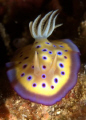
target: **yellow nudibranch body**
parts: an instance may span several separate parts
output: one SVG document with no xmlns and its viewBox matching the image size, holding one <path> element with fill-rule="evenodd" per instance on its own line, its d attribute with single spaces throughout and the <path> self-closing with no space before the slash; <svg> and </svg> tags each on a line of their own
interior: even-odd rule
<svg viewBox="0 0 86 120">
<path fill-rule="evenodd" d="M 50 12 L 43 17 L 39 24 L 38 25 L 38 21 L 40 17 L 39 15 L 37 18 L 33 21 L 35 22 L 30 22 L 29 25 L 30 31 L 32 36 L 35 40 L 34 44 L 32 46 L 30 45 L 27 46 L 18 50 L 12 59 L 11 62 L 5 64 L 8 68 L 7 75 L 13 87 L 18 94 L 25 99 L 28 99 L 34 102 L 46 105 L 51 105 L 56 103 L 56 102 L 61 100 L 68 92 L 70 90 L 74 87 L 77 81 L 77 77 L 78 71 L 80 67 L 80 59 L 79 57 L 80 53 L 76 45 L 70 40 L 69 39 L 57 40 L 51 42 L 46 38 L 49 37 L 51 35 L 55 28 L 61 25 L 62 24 L 55 26 L 55 22 L 57 15 L 55 17 L 57 10 L 53 12 Z M 44 24 L 45 22 L 45 26 L 43 26 Z"/>
</svg>

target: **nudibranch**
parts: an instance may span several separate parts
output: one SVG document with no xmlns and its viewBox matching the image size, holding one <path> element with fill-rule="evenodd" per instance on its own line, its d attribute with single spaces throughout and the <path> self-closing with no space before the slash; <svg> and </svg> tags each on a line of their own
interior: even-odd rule
<svg viewBox="0 0 86 120">
<path fill-rule="evenodd" d="M 34 102 L 46 105 L 52 105 L 61 100 L 75 85 L 77 81 L 77 77 L 78 71 L 80 67 L 80 57 L 79 59 L 80 52 L 77 46 L 69 39 L 55 40 L 51 42 L 47 39 L 52 33 L 56 27 L 58 27 L 62 25 L 60 24 L 56 26 L 55 23 L 57 16 L 56 14 L 57 10 L 56 11 L 52 11 L 48 13 L 40 20 L 40 14 L 34 21 L 33 23 L 32 20 L 29 24 L 30 33 L 35 40 L 35 41 L 32 46 L 30 45 L 25 46 L 24 48 L 20 48 L 16 53 L 12 59 L 11 62 L 6 63 L 6 67 L 8 68 L 7 75 L 10 82 L 15 91 L 22 97 L 25 99 L 27 99 Z M 39 19 L 40 21 L 38 25 L 38 23 Z"/>
</svg>

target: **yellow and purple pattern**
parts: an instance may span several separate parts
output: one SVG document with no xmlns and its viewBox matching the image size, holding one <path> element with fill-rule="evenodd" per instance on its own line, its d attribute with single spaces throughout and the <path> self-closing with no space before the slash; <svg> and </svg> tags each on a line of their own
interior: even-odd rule
<svg viewBox="0 0 86 120">
<path fill-rule="evenodd" d="M 30 22 L 29 25 L 30 31 L 32 36 L 35 40 L 34 44 L 32 46 L 30 45 L 27 46 L 18 50 L 12 59 L 11 62 L 5 64 L 8 68 L 7 75 L 13 87 L 18 94 L 22 97 L 26 99 L 28 99 L 34 102 L 43 104 L 47 105 L 51 105 L 62 99 L 68 92 L 70 90 L 74 87 L 77 81 L 77 77 L 78 71 L 80 67 L 80 60 L 79 55 L 80 53 L 77 47 L 71 40 L 67 39 L 60 40 L 56 40 L 52 42 L 48 41 L 47 37 L 49 37 L 52 33 L 56 27 L 60 26 L 62 24 L 55 26 L 55 22 L 57 15 L 55 17 L 57 10 L 53 12 L 50 12 L 44 16 L 41 20 L 39 24 L 38 25 L 38 21 L 40 17 L 40 15 L 33 21 L 35 22 Z"/>
</svg>

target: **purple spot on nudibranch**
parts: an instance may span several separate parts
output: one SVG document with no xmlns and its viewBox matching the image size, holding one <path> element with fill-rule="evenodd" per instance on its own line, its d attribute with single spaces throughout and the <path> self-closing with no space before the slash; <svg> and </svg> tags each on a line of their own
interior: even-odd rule
<svg viewBox="0 0 86 120">
<path fill-rule="evenodd" d="M 48 50 L 46 49 L 41 50 L 45 52 Z"/>
<path fill-rule="evenodd" d="M 36 45 L 38 42 L 35 42 Z"/>
<path fill-rule="evenodd" d="M 51 89 L 54 89 L 54 86 L 52 84 Z"/>
<path fill-rule="evenodd" d="M 68 50 L 63 50 L 66 52 L 68 52 Z"/>
<path fill-rule="evenodd" d="M 36 48 L 40 48 L 41 46 L 42 45 L 37 45 Z"/>
<path fill-rule="evenodd" d="M 46 86 L 46 84 L 44 83 L 42 83 L 42 87 L 45 88 Z"/>
<path fill-rule="evenodd" d="M 41 57 L 45 60 L 48 58 L 45 56 Z"/>
<path fill-rule="evenodd" d="M 20 52 L 21 55 L 23 52 Z"/>
<path fill-rule="evenodd" d="M 24 63 L 23 68 L 26 68 L 27 66 L 27 64 L 25 64 Z"/>
<path fill-rule="evenodd" d="M 58 79 L 56 78 L 54 78 L 54 82 L 57 83 L 58 81 Z"/>
<path fill-rule="evenodd" d="M 20 55 L 21 58 L 23 55 Z"/>
<path fill-rule="evenodd" d="M 38 85 L 35 83 L 34 82 L 32 86 L 35 87 Z"/>
<path fill-rule="evenodd" d="M 46 77 L 46 75 L 44 74 L 42 74 L 42 78 L 45 79 Z"/>
<path fill-rule="evenodd" d="M 62 69 L 64 66 L 61 62 L 59 65 Z"/>
<path fill-rule="evenodd" d="M 60 45 L 58 46 L 63 48 L 65 46 Z"/>
<path fill-rule="evenodd" d="M 34 69 L 34 66 L 32 66 L 32 69 Z"/>
<path fill-rule="evenodd" d="M 45 42 L 47 44 L 51 44 L 49 42 Z"/>
<path fill-rule="evenodd" d="M 63 52 L 59 51 L 58 50 L 57 55 L 62 55 L 62 53 Z"/>
<path fill-rule="evenodd" d="M 28 59 L 28 57 L 23 58 L 26 59 Z"/>
<path fill-rule="evenodd" d="M 22 73 L 21 76 L 22 77 L 26 74 Z"/>
<path fill-rule="evenodd" d="M 44 69 L 46 69 L 46 66 L 44 65 L 41 67 Z"/>
<path fill-rule="evenodd" d="M 30 76 L 26 77 L 28 78 L 26 79 L 30 81 L 32 78 L 31 74 Z"/>
<path fill-rule="evenodd" d="M 63 75 L 65 75 L 65 72 L 63 71 L 60 73 Z"/>
<path fill-rule="evenodd" d="M 67 59 L 67 56 L 64 56 L 65 59 Z"/>
<path fill-rule="evenodd" d="M 52 54 L 52 51 L 49 51 L 49 54 Z"/>
<path fill-rule="evenodd" d="M 18 63 L 21 64 L 21 62 Z"/>
<path fill-rule="evenodd" d="M 53 47 L 56 47 L 54 44 Z"/>
</svg>

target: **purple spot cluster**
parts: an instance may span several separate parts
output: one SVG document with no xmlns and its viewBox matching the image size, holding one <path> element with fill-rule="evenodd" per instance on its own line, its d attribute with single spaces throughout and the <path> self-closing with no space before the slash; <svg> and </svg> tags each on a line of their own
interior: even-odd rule
<svg viewBox="0 0 86 120">
<path fill-rule="evenodd" d="M 31 81 L 33 79 L 31 75 L 30 74 L 27 78 L 28 81 Z M 42 82 L 44 83 L 41 84 L 42 88 L 46 88 L 46 83 Z M 54 78 L 54 82 L 57 83 L 58 83 L 58 78 Z M 37 85 L 38 84 L 34 83 L 33 82 L 32 87 L 37 87 Z M 46 77 L 46 75 L 44 74 L 42 74 L 42 78 L 45 79 Z M 54 87 L 55 86 L 51 85 L 51 89 L 54 89 Z M 22 73 L 21 76 L 22 77 L 26 74 L 24 73 Z M 62 70 L 62 72 L 63 72 L 63 71 Z M 61 74 L 62 74 L 62 73 L 61 72 Z"/>
<path fill-rule="evenodd" d="M 30 74 L 27 78 L 28 81 L 31 81 L 33 78 Z M 44 81 L 41 85 L 42 88 L 46 88 L 46 84 Z M 62 68 L 64 68 L 64 64 L 63 63 L 59 63 L 59 66 Z M 42 74 L 41 77 L 43 79 L 47 78 L 46 77 L 46 74 Z M 54 83 L 58 84 L 56 83 L 58 83 L 58 78 L 54 78 Z M 63 54 L 60 50 L 59 52 L 58 50 L 57 55 L 62 55 Z M 33 87 L 37 87 L 37 83 L 33 83 L 32 86 Z M 42 56 L 42 59 L 47 60 L 47 56 Z M 44 69 L 46 69 L 46 65 L 42 65 L 42 69 L 46 70 Z M 44 52 L 49 51 L 45 48 L 41 50 Z M 65 72 L 63 71 L 61 71 L 61 75 L 65 75 Z M 23 69 L 27 67 L 27 64 L 24 64 L 23 67 Z M 21 73 L 21 77 L 23 77 L 25 74 L 26 73 Z M 40 48 L 41 46 L 42 45 L 37 45 L 36 48 Z M 53 89 L 54 89 L 54 85 L 51 85 L 50 88 Z M 25 57 L 24 58 L 24 59 L 28 59 L 30 57 L 27 56 Z M 47 53 L 51 54 L 54 52 L 50 51 Z M 58 46 L 63 48 L 65 46 L 60 45 Z M 48 42 L 44 42 L 49 45 L 51 44 Z M 22 57 L 23 56 L 21 51 L 20 57 Z M 34 65 L 32 65 L 31 68 L 34 69 Z M 67 56 L 64 56 L 65 59 L 67 59 Z M 68 50 L 63 50 L 66 52 L 68 52 Z M 35 42 L 36 45 L 38 42 Z M 56 47 L 54 44 L 53 47 Z M 21 62 L 18 63 L 21 64 Z M 38 52 L 37 53 L 38 55 Z"/>
</svg>

